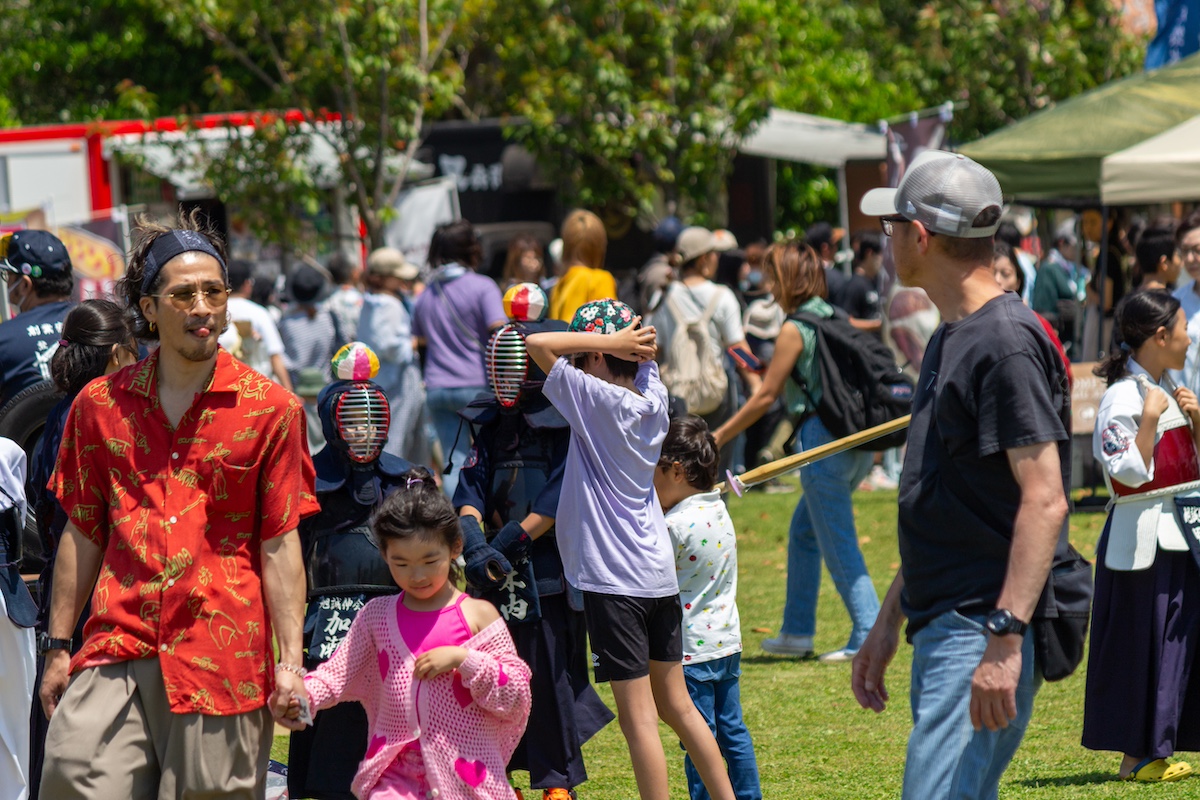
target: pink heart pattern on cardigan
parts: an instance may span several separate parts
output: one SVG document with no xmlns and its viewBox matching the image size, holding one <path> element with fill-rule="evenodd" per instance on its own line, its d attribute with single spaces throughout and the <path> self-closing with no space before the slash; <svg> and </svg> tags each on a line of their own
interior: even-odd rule
<svg viewBox="0 0 1200 800">
<path fill-rule="evenodd" d="M 454 767 L 456 772 L 462 780 L 473 788 L 477 788 L 484 780 L 486 776 L 486 768 L 482 761 L 468 761 L 460 757 L 455 762 Z"/>
</svg>

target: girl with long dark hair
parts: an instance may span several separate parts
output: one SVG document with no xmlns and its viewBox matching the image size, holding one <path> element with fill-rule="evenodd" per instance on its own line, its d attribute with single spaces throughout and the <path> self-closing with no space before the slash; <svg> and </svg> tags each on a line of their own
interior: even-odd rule
<svg viewBox="0 0 1200 800">
<path fill-rule="evenodd" d="M 1093 455 L 1102 464 L 1113 501 L 1097 550 L 1095 588 L 1082 743 L 1086 748 L 1122 752 L 1119 778 L 1147 782 L 1175 781 L 1192 774 L 1189 763 L 1166 761 L 1176 750 L 1200 750 L 1200 716 L 1194 713 L 1200 698 L 1200 670 L 1193 668 L 1200 635 L 1200 573 L 1194 555 L 1196 526 L 1188 521 L 1200 515 L 1200 463 L 1196 453 L 1200 432 L 1200 405 L 1191 390 L 1175 386 L 1167 371 L 1182 369 L 1190 341 L 1179 301 L 1164 291 L 1150 290 L 1131 293 L 1118 305 L 1115 315 L 1118 345 L 1095 370 L 1110 386 L 1099 404 L 1093 441 Z"/>
<path fill-rule="evenodd" d="M 59 539 L 67 522 L 67 517 L 54 494 L 46 488 L 54 468 L 67 416 L 74 399 L 92 380 L 135 362 L 139 353 L 130 322 L 121 306 L 107 299 L 91 299 L 79 303 L 66 316 L 57 349 L 50 361 L 51 376 L 56 388 L 66 396 L 50 411 L 39 447 L 33 455 L 27 487 L 28 497 L 37 514 L 39 532 L 47 561 L 39 580 L 40 607 L 38 630 L 43 634 L 47 629 L 55 556 Z M 34 702 L 32 711 L 34 736 L 31 741 L 31 798 L 36 798 L 41 774 L 45 739 L 48 723 L 40 703 Z M 90 614 L 90 606 L 84 609 L 73 636 L 75 653 L 82 641 L 82 623 Z M 40 688 L 42 663 L 39 658 L 34 693 L 35 698 Z"/>
</svg>

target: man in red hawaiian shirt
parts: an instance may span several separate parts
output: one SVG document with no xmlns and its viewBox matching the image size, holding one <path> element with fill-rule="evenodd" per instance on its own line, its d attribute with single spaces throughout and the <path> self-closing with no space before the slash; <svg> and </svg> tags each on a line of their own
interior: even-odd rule
<svg viewBox="0 0 1200 800">
<path fill-rule="evenodd" d="M 159 340 L 158 350 L 146 359 L 88 385 L 71 407 L 52 485 L 70 520 L 59 547 L 41 699 L 50 721 L 41 796 L 57 798 L 167 798 L 185 795 L 262 798 L 273 730 L 272 715 L 280 719 L 292 692 L 303 697 L 301 635 L 305 581 L 297 528 L 300 519 L 316 511 L 313 465 L 307 451 L 304 416 L 299 400 L 218 347 L 217 338 L 225 326 L 228 290 L 224 259 L 218 243 L 187 219 L 176 229 L 143 224 L 119 289 L 131 310 L 139 338 Z M 68 637 L 94 579 L 92 614 L 85 627 L 83 647 L 71 661 Z"/>
</svg>

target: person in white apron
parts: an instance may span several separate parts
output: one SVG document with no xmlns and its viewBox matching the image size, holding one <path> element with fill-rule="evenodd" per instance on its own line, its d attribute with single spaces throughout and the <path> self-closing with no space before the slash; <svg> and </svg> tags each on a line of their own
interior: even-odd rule
<svg viewBox="0 0 1200 800">
<path fill-rule="evenodd" d="M 1175 385 L 1166 371 L 1182 366 L 1189 344 L 1185 318 L 1177 300 L 1164 291 L 1139 291 L 1122 300 L 1115 316 L 1120 344 L 1095 371 L 1110 384 L 1099 406 L 1093 442 L 1094 457 L 1103 465 L 1111 497 L 1106 525 L 1097 550 L 1095 589 L 1082 744 L 1090 749 L 1123 752 L 1119 773 L 1121 779 L 1152 782 L 1180 780 L 1193 773 L 1189 763 L 1166 761 L 1177 750 L 1200 750 L 1200 670 L 1192 670 L 1200 634 L 1200 550 L 1194 530 L 1200 518 L 1200 460 L 1197 456 L 1197 435 L 1200 430 L 1200 405 L 1192 391 Z"/>
</svg>

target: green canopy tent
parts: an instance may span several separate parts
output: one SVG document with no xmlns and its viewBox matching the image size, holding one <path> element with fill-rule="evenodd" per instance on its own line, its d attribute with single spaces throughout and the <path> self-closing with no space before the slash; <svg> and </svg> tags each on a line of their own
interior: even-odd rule
<svg viewBox="0 0 1200 800">
<path fill-rule="evenodd" d="M 1140 143 L 1200 115 L 1200 53 L 1158 70 L 1140 73 L 1097 88 L 1057 104 L 958 149 L 990 169 L 997 176 L 1006 195 L 1027 203 L 1076 205 L 1088 200 L 1098 205 L 1102 194 L 1102 162 L 1106 157 Z"/>
</svg>

